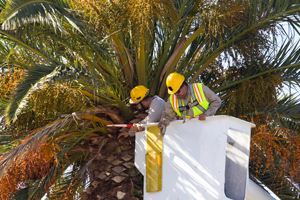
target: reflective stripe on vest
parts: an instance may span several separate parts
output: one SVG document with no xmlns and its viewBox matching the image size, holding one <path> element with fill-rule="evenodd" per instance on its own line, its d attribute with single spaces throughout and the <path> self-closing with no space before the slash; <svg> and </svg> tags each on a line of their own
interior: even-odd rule
<svg viewBox="0 0 300 200">
<path fill-rule="evenodd" d="M 209 102 L 206 99 L 202 87 L 203 83 L 194 83 L 196 84 L 189 85 L 189 87 L 191 94 L 191 103 L 195 102 L 193 101 L 198 101 L 199 105 L 192 108 L 193 110 L 194 116 L 192 117 L 196 117 L 204 113 L 202 112 L 206 110 L 207 110 L 209 106 Z M 190 116 L 187 116 L 185 111 L 181 113 L 180 114 L 179 107 L 184 106 L 185 106 L 182 101 L 183 100 L 178 101 L 178 99 L 175 94 L 171 94 L 173 95 L 170 95 L 170 102 L 172 106 L 173 109 L 180 118 L 182 114 L 186 114 L 186 118 L 190 118 Z"/>
</svg>

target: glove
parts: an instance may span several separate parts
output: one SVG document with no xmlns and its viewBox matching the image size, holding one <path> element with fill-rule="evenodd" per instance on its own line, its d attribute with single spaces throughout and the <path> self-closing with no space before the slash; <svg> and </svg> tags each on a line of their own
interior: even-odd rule
<svg viewBox="0 0 300 200">
<path fill-rule="evenodd" d="M 145 130 L 145 128 L 140 126 L 138 126 L 138 131 L 140 132 Z"/>
<path fill-rule="evenodd" d="M 158 127 L 160 129 L 166 128 L 167 124 L 165 123 L 165 119 L 164 119 L 160 121 L 159 120 Z"/>
<path fill-rule="evenodd" d="M 138 125 L 141 125 L 141 123 L 134 123 L 132 127 L 130 128 L 130 132 L 133 133 L 135 133 L 139 131 L 140 132 L 145 130 L 145 128 Z"/>
<path fill-rule="evenodd" d="M 136 133 L 138 130 L 138 126 L 135 124 L 134 123 L 132 127 L 130 127 L 130 132 L 132 133 Z"/>
<path fill-rule="evenodd" d="M 157 142 L 165 135 L 166 129 L 167 124 L 165 123 L 165 119 L 164 119 L 158 123 L 158 127 L 160 130 L 160 134 L 156 141 Z"/>
</svg>

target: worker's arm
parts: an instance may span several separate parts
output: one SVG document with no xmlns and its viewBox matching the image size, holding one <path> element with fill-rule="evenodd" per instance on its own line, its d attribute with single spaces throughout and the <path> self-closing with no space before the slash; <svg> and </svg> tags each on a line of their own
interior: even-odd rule
<svg viewBox="0 0 300 200">
<path fill-rule="evenodd" d="M 161 116 L 160 121 L 162 124 L 163 120 L 165 124 L 168 125 L 169 125 L 171 121 L 175 118 L 176 114 L 172 107 L 171 102 L 170 104 L 170 100 L 168 97 L 168 100 L 166 104 L 166 108 L 165 111 L 162 112 L 162 116 Z"/>
<path fill-rule="evenodd" d="M 217 109 L 221 106 L 221 99 L 211 90 L 207 87 L 208 86 L 203 85 L 203 91 L 207 101 L 209 102 L 209 106 L 205 113 L 204 114 L 208 116 L 212 116 L 216 113 Z"/>
<path fill-rule="evenodd" d="M 142 124 L 146 124 L 154 122 L 159 122 L 163 111 L 165 110 L 166 106 L 166 102 L 164 100 L 157 97 L 158 98 L 153 99 L 153 100 L 150 105 L 147 117 L 141 121 Z"/>
<path fill-rule="evenodd" d="M 149 107 L 149 109 L 147 117 L 140 122 L 138 123 L 141 124 L 146 124 L 154 122 L 159 122 L 163 111 L 165 110 L 166 106 L 166 102 L 162 99 L 158 97 L 154 98 L 156 99 L 153 99 Z M 131 131 L 132 132 L 143 131 L 144 129 L 143 127 L 139 126 L 136 125 L 138 124 L 133 124 Z"/>
<path fill-rule="evenodd" d="M 125 138 L 129 136 L 133 137 L 137 131 L 142 131 L 145 129 L 142 127 L 138 125 L 141 123 L 134 123 L 130 128 L 130 130 L 125 132 L 120 133 L 117 138 L 118 139 L 123 136 Z"/>
</svg>

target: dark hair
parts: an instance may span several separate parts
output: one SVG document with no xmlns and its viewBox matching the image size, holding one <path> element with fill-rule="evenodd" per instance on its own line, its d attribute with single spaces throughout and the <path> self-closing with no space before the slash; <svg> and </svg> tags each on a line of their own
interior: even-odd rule
<svg viewBox="0 0 300 200">
<path fill-rule="evenodd" d="M 146 99 L 153 97 L 149 94 L 143 98 L 142 101 L 144 100 L 148 100 Z"/>
</svg>

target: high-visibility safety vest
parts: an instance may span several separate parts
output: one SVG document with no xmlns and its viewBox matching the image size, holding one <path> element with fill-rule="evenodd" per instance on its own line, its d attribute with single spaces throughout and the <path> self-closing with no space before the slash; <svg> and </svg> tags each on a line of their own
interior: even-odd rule
<svg viewBox="0 0 300 200">
<path fill-rule="evenodd" d="M 192 117 L 196 117 L 202 114 L 207 110 L 209 106 L 209 102 L 206 99 L 203 90 L 203 86 L 202 88 L 203 83 L 195 83 L 189 85 L 189 89 L 191 93 L 191 101 L 188 105 L 184 105 L 182 100 L 178 100 L 178 99 L 175 94 L 170 95 L 170 102 L 173 108 L 173 109 L 180 118 L 183 114 L 186 118 L 191 118 L 191 117 L 186 115 L 186 111 L 190 109 L 193 109 L 194 116 Z"/>
</svg>

